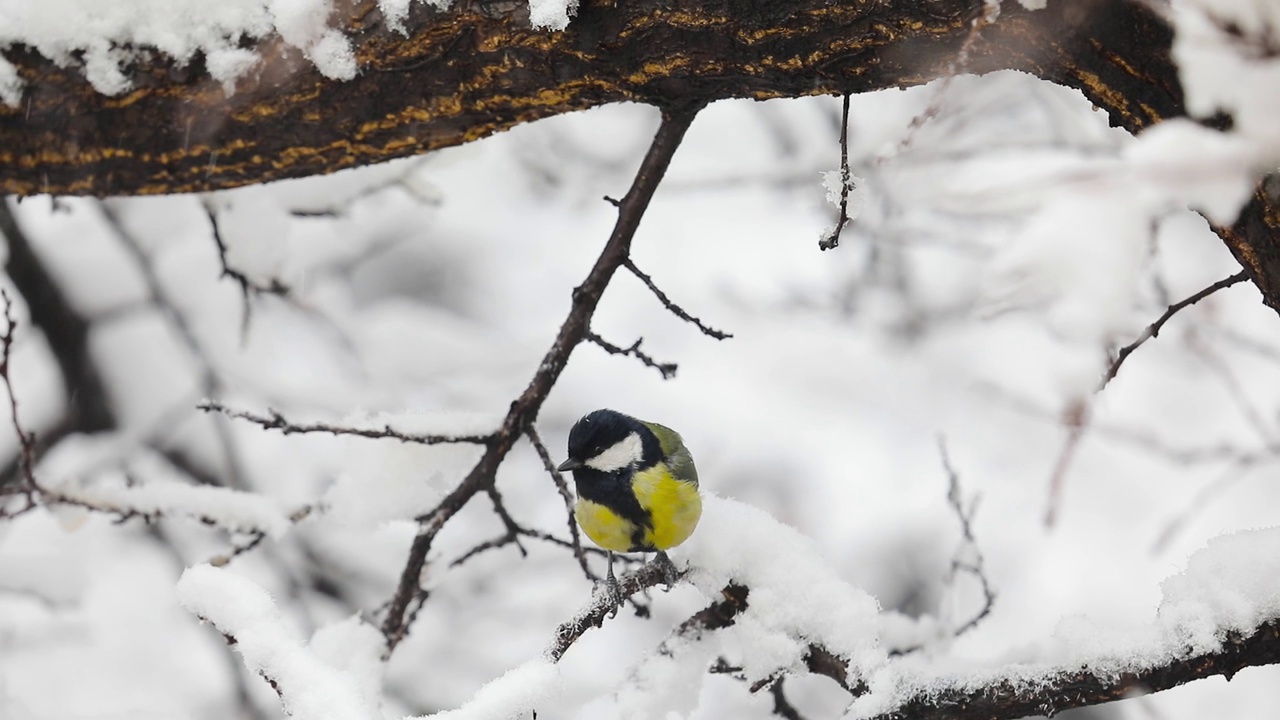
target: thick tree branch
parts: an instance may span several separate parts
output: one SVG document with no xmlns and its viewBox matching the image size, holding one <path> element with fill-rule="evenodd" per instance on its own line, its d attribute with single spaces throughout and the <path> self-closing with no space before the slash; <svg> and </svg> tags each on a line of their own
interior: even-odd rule
<svg viewBox="0 0 1280 720">
<path fill-rule="evenodd" d="M 623 100 L 670 106 L 732 98 L 765 98 L 844 94 L 915 85 L 963 70 L 978 74 L 1013 68 L 1078 90 L 1130 133 L 1187 112 L 1171 52 L 1173 31 L 1148 3 L 1131 0 L 1071 0 L 1030 12 L 1016 0 L 1002 0 L 995 18 L 984 0 L 831 3 L 824 0 L 730 3 L 723 0 L 690 0 L 675 8 L 659 0 L 584 0 L 566 32 L 532 30 L 525 3 L 502 0 L 459 0 L 443 12 L 426 3 L 412 3 L 403 34 L 388 28 L 374 0 L 354 0 L 344 11 L 361 72 L 350 82 L 328 80 L 273 37 L 257 48 L 263 59 L 229 97 L 205 72 L 201 58 L 182 66 L 157 54 L 130 64 L 131 91 L 116 98 L 95 93 L 73 62 L 63 67 L 20 45 L 4 52 L 28 86 L 18 107 L 0 104 L 0 193 L 145 194 L 202 191 L 334 171 L 464 143 L 537 119 Z M 1265 182 L 1233 226 L 1216 229 L 1273 309 L 1280 310 L 1280 202 Z"/>
<path fill-rule="evenodd" d="M 876 716 L 871 720 L 1011 720 L 1031 715 L 1051 715 L 1072 708 L 1096 705 L 1126 698 L 1135 693 L 1157 692 L 1200 679 L 1222 674 L 1229 679 L 1243 668 L 1280 663 L 1280 621 L 1270 621 L 1248 635 L 1230 632 L 1217 652 L 1184 655 L 1147 669 L 1118 673 L 1113 670 L 1088 667 L 1064 669 L 1052 675 L 1040 676 L 1033 682 L 1017 681 L 1018 668 L 1012 669 L 1009 678 L 986 681 L 979 690 L 971 682 L 959 683 L 952 687 L 934 683 L 902 701 L 893 709 Z"/>
<path fill-rule="evenodd" d="M 90 322 L 73 308 L 68 298 L 37 254 L 6 200 L 0 200 L 0 231 L 7 244 L 8 255 L 5 271 L 26 301 L 32 324 L 43 332 L 64 379 L 70 406 L 68 414 L 61 427 L 50 434 L 53 438 L 71 432 L 93 433 L 114 428 L 116 423 L 102 379 L 89 351 L 88 342 Z"/>
<path fill-rule="evenodd" d="M 361 71 L 351 82 L 328 80 L 274 37 L 257 48 L 263 60 L 229 98 L 196 59 L 183 67 L 159 55 L 130 64 L 134 89 L 117 98 L 99 95 L 72 62 L 65 68 L 20 45 L 5 51 L 28 86 L 18 107 L 0 106 L 0 191 L 22 194 L 145 194 L 201 191 L 327 172 L 464 143 L 535 119 L 623 100 L 667 106 L 735 97 L 763 98 L 853 93 L 918 84 L 953 73 L 961 54 L 972 73 L 1013 68 L 1077 88 L 1131 131 L 1184 110 L 1168 51 L 1172 33 L 1143 3 L 1120 0 L 1074 0 L 1031 12 L 1014 0 L 1005 0 L 998 19 L 972 38 L 973 23 L 987 11 L 982 0 L 834 3 L 818 0 L 735 3 L 718 0 L 691 0 L 676 7 L 658 0 L 584 0 L 566 32 L 532 30 L 524 1 L 460 0 L 443 12 L 426 3 L 412 3 L 403 34 L 388 28 L 373 0 L 353 0 L 340 20 L 353 41 Z"/>
</svg>

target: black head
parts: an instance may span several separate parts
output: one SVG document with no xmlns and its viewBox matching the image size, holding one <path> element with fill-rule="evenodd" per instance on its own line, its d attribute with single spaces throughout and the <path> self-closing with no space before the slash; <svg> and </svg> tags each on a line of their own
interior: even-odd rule
<svg viewBox="0 0 1280 720">
<path fill-rule="evenodd" d="M 600 409 L 585 415 L 571 429 L 568 440 L 568 460 L 560 466 L 562 471 L 586 466 L 602 472 L 615 472 L 628 467 L 648 467 L 661 460 L 661 449 L 655 434 L 641 422 L 627 415 L 609 409 Z"/>
</svg>

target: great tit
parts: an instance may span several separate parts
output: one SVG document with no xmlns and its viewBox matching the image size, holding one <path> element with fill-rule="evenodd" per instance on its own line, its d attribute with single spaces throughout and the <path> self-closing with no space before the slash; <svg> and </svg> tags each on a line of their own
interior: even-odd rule
<svg viewBox="0 0 1280 720">
<path fill-rule="evenodd" d="M 608 553 L 607 586 L 616 607 L 622 599 L 613 571 L 613 553 L 656 552 L 669 587 L 676 579 L 676 569 L 664 551 L 683 543 L 692 534 L 700 518 L 702 506 L 696 469 L 691 455 L 678 432 L 659 424 L 646 422 L 609 409 L 600 409 L 583 416 L 571 429 L 568 439 L 568 459 L 558 466 L 558 471 L 573 471 L 577 494 L 574 516 L 585 534 Z"/>
</svg>

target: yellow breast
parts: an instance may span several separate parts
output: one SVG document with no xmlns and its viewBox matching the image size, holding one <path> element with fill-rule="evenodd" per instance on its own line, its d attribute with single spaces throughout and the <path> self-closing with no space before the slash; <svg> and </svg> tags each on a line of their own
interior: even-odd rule
<svg viewBox="0 0 1280 720">
<path fill-rule="evenodd" d="M 645 532 L 645 543 L 660 550 L 666 550 L 682 543 L 691 535 L 700 518 L 702 506 L 697 485 L 675 479 L 664 465 L 659 465 L 636 473 L 632 481 L 632 487 L 642 507 L 650 513 L 653 527 Z"/>
<path fill-rule="evenodd" d="M 636 525 L 622 517 L 606 506 L 592 501 L 578 498 L 574 510 L 575 518 L 586 535 L 598 546 L 606 550 L 617 552 L 631 552 Z"/>
<path fill-rule="evenodd" d="M 634 474 L 631 487 L 641 507 L 648 512 L 652 527 L 643 528 L 623 517 L 606 505 L 579 497 L 574 508 L 575 518 L 586 535 L 599 547 L 616 552 L 634 552 L 669 549 L 682 543 L 691 535 L 699 520 L 702 507 L 697 485 L 675 479 L 662 464 Z"/>
</svg>

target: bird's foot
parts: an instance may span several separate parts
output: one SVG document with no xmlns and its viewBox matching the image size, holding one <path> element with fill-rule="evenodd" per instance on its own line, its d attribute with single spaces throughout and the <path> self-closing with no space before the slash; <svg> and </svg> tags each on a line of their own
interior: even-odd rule
<svg viewBox="0 0 1280 720">
<path fill-rule="evenodd" d="M 611 552 L 608 558 L 608 568 L 607 575 L 603 583 L 603 590 L 606 600 L 611 608 L 608 616 L 611 618 L 616 617 L 619 610 L 625 601 L 620 584 L 615 576 L 612 563 L 613 557 Z"/>
</svg>

